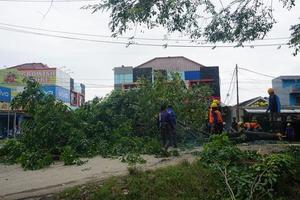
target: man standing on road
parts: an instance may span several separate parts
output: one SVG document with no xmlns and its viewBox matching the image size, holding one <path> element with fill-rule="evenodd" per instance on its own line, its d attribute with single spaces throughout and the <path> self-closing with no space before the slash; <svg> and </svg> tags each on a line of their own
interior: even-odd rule
<svg viewBox="0 0 300 200">
<path fill-rule="evenodd" d="M 273 88 L 269 88 L 268 90 L 269 98 L 269 103 L 268 107 L 266 111 L 267 113 L 270 112 L 270 118 L 271 132 L 277 131 L 276 130 L 276 126 L 275 124 L 279 115 L 281 109 L 280 100 L 278 96 L 275 93 Z"/>
<path fill-rule="evenodd" d="M 176 114 L 172 106 L 170 104 L 167 108 L 167 112 L 170 114 L 172 126 L 171 129 L 171 136 L 172 146 L 175 148 L 177 148 L 177 143 L 176 128 Z"/>
</svg>

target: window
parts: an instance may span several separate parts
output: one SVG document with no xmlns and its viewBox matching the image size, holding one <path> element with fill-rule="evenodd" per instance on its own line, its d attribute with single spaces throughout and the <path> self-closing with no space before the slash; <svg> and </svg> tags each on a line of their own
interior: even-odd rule
<svg viewBox="0 0 300 200">
<path fill-rule="evenodd" d="M 282 80 L 282 86 L 283 88 L 287 88 L 292 86 L 297 82 L 294 80 Z"/>
<path fill-rule="evenodd" d="M 116 74 L 114 78 L 115 84 L 131 83 L 133 82 L 133 74 Z"/>
</svg>

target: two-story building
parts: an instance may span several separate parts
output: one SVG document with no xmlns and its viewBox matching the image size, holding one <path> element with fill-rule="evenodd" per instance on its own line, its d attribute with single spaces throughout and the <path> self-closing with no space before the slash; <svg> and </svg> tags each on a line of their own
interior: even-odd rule
<svg viewBox="0 0 300 200">
<path fill-rule="evenodd" d="M 220 89 L 219 68 L 218 66 L 208 67 L 191 60 L 182 56 L 178 56 L 174 57 L 160 57 L 154 58 L 146 62 L 135 67 L 129 66 L 114 67 L 114 89 L 125 89 L 135 87 L 137 86 L 136 83 L 142 77 L 151 81 L 153 81 L 155 77 L 155 72 L 161 72 L 167 79 L 171 77 L 171 73 L 174 72 L 179 73 L 182 79 L 188 87 L 194 84 L 203 84 L 208 85 L 212 88 L 213 92 L 213 98 L 220 99 Z"/>
<path fill-rule="evenodd" d="M 47 65 L 40 63 L 27 63 L 3 69 L 0 70 L 0 138 L 15 133 L 18 128 L 21 122 L 24 115 L 23 110 L 11 110 L 10 105 L 11 101 L 16 95 L 24 90 L 25 86 L 23 79 L 27 77 L 28 78 L 30 77 L 36 80 L 41 86 L 41 88 L 46 94 L 53 95 L 56 99 L 61 101 L 72 108 L 78 107 L 84 103 L 85 97 L 85 86 L 82 84 L 74 82 L 74 79 L 71 78 L 69 74 L 58 68 L 54 67 L 48 67 Z"/>
<path fill-rule="evenodd" d="M 300 106 L 300 75 L 296 76 L 280 76 L 272 80 L 272 86 L 274 89 L 276 94 L 279 96 L 281 104 L 284 106 Z"/>
</svg>

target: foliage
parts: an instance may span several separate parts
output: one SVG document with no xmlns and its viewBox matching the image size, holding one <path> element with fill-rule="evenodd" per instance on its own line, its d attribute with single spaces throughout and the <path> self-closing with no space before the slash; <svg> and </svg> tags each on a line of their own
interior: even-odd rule
<svg viewBox="0 0 300 200">
<path fill-rule="evenodd" d="M 24 149 L 23 145 L 18 141 L 16 140 L 7 140 L 2 148 L 0 148 L 0 162 L 6 163 L 8 164 L 12 164 L 16 163 L 18 158 L 21 156 Z"/>
<path fill-rule="evenodd" d="M 69 146 L 65 146 L 61 155 L 61 159 L 64 163 L 66 165 L 70 165 L 79 164 L 80 162 L 80 160 L 78 156 L 74 150 Z"/>
<path fill-rule="evenodd" d="M 205 119 L 206 111 L 209 99 L 210 89 L 206 87 L 197 86 L 193 88 L 186 88 L 178 74 L 173 74 L 172 79 L 167 81 L 161 74 L 156 74 L 154 83 L 153 84 L 144 80 L 140 80 L 140 88 L 134 90 L 124 91 L 115 90 L 111 94 L 104 98 L 96 98 L 75 111 L 72 110 L 62 102 L 57 100 L 51 95 L 46 95 L 40 88 L 39 84 L 32 79 L 25 80 L 27 85 L 24 91 L 18 94 L 13 101 L 13 108 L 23 108 L 28 115 L 26 119 L 22 124 L 22 136 L 15 141 L 9 143 L 0 149 L 0 161 L 8 163 L 21 163 L 24 168 L 29 169 L 39 169 L 52 163 L 53 160 L 60 160 L 64 161 L 66 165 L 83 163 L 79 160 L 79 157 L 88 157 L 99 155 L 104 157 L 115 156 L 123 156 L 123 160 L 131 163 L 143 161 L 138 154 L 160 154 L 161 150 L 159 140 L 157 126 L 157 115 L 161 104 L 165 103 L 173 105 L 179 119 L 182 123 L 191 127 L 195 130 L 200 130 Z M 185 137 L 184 133 L 179 131 L 178 136 Z"/>
<path fill-rule="evenodd" d="M 300 50 L 300 24 L 296 24 L 298 25 L 293 25 L 290 29 L 292 33 L 291 36 L 291 38 L 289 42 L 290 47 L 296 48 L 295 49 L 294 56 L 296 56 Z"/>
<path fill-rule="evenodd" d="M 188 35 L 193 39 L 203 38 L 208 42 L 216 43 L 219 42 L 237 42 L 239 47 L 245 42 L 264 38 L 276 22 L 275 15 L 273 15 L 273 1 L 253 0 L 233 0 L 225 2 L 221 1 L 205 0 L 196 1 L 186 0 L 158 0 L 154 1 L 150 0 L 135 1 L 113 0 L 115 1 L 103 0 L 101 2 L 93 5 L 88 5 L 82 8 L 92 10 L 93 13 L 100 11 L 110 11 L 110 27 L 115 36 L 122 34 L 138 25 L 145 25 L 149 29 L 159 26 L 161 26 L 171 32 L 179 32 Z M 295 0 L 278 0 L 284 7 L 290 10 L 295 6 Z M 299 44 L 299 39 L 291 39 L 290 45 L 295 47 L 297 55 Z M 299 35 L 298 25 L 292 27 L 293 32 L 291 36 Z"/>
<path fill-rule="evenodd" d="M 237 148 L 237 146 L 231 144 L 231 143 L 226 135 L 221 135 L 212 138 L 212 140 L 204 146 L 204 150 L 201 154 L 201 160 L 208 166 L 217 173 L 219 173 L 224 179 L 224 184 L 228 190 L 231 197 L 231 199 L 273 199 L 273 192 L 275 187 L 284 175 L 293 175 L 294 171 L 292 170 L 294 163 L 292 158 L 290 155 L 282 153 L 263 156 L 256 153 L 257 152 L 242 151 Z"/>
<path fill-rule="evenodd" d="M 35 170 L 43 168 L 53 163 L 52 156 L 49 152 L 45 151 L 26 151 L 22 153 L 19 159 L 19 163 L 20 162 L 22 167 L 25 169 Z"/>
<path fill-rule="evenodd" d="M 142 158 L 139 154 L 129 153 L 129 154 L 122 156 L 121 161 L 124 162 L 128 163 L 129 165 L 142 164 L 146 163 L 146 160 Z"/>
</svg>

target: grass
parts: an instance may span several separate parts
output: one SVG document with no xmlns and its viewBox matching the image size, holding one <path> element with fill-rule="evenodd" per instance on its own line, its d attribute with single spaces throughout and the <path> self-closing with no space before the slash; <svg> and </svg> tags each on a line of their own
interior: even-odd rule
<svg viewBox="0 0 300 200">
<path fill-rule="evenodd" d="M 230 199 L 229 194 L 224 184 L 222 177 L 218 174 L 214 174 L 210 169 L 206 167 L 199 161 L 191 163 L 184 161 L 178 165 L 157 169 L 158 170 L 141 171 L 139 168 L 133 167 L 128 168 L 129 175 L 120 177 L 113 177 L 101 183 L 97 183 L 87 184 L 69 189 L 50 198 L 52 199 L 77 200 L 211 200 Z M 300 149 L 294 149 L 294 153 L 292 154 L 296 162 L 294 163 L 293 168 L 296 172 L 291 176 L 282 176 L 279 182 L 274 188 L 274 200 L 298 200 L 300 195 Z"/>
<path fill-rule="evenodd" d="M 54 197 L 54 199 L 80 199 L 127 200 L 152 200 L 156 199 L 161 200 L 165 200 L 169 199 L 176 200 L 182 199 L 191 200 L 201 199 L 205 200 L 224 199 L 224 194 L 218 188 L 222 187 L 218 176 L 215 175 L 198 162 L 190 163 L 186 161 L 178 165 L 164 168 L 152 171 L 147 171 L 143 172 L 136 168 L 129 168 L 129 175 L 124 177 L 116 177 L 108 179 L 102 184 L 95 184 L 87 185 L 83 188 L 81 186 L 70 189 L 63 192 Z"/>
</svg>

